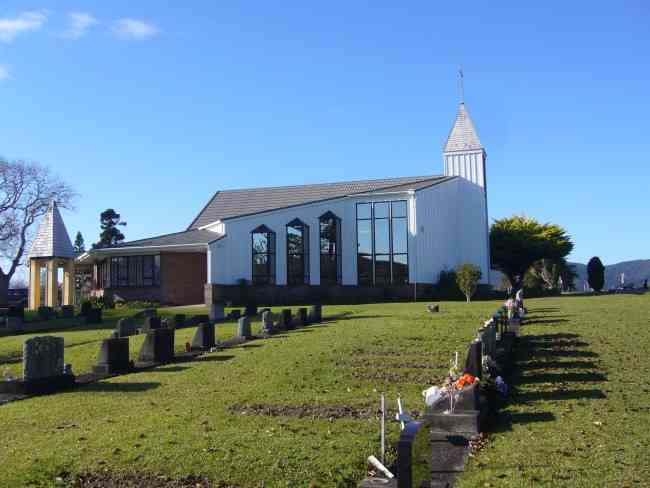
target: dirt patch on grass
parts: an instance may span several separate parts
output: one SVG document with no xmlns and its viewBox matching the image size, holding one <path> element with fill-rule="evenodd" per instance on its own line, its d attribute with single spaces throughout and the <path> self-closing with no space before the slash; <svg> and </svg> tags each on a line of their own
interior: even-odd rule
<svg viewBox="0 0 650 488">
<path fill-rule="evenodd" d="M 98 473 L 87 473 L 71 476 L 63 476 L 62 479 L 66 482 L 66 486 L 74 488 L 239 488 L 239 486 L 221 483 L 212 483 L 207 477 L 191 475 L 180 479 L 175 479 L 165 476 L 152 474 L 138 473 L 123 473 L 102 472 Z"/>
<path fill-rule="evenodd" d="M 379 408 L 374 406 L 360 407 L 345 405 L 282 405 L 260 404 L 236 404 L 228 408 L 231 413 L 242 415 L 260 415 L 277 417 L 284 416 L 303 418 L 331 420 L 340 419 L 357 419 L 380 418 L 381 412 Z M 387 408 L 386 413 L 387 420 L 393 418 L 398 411 L 395 409 Z M 421 411 L 408 411 L 413 418 L 419 418 Z"/>
<path fill-rule="evenodd" d="M 229 411 L 234 414 L 247 415 L 284 416 L 288 416 L 301 418 L 324 419 L 337 419 L 348 418 L 357 419 L 378 418 L 380 414 L 378 407 L 355 407 L 347 405 L 282 405 L 260 404 L 237 404 L 229 407 Z"/>
</svg>

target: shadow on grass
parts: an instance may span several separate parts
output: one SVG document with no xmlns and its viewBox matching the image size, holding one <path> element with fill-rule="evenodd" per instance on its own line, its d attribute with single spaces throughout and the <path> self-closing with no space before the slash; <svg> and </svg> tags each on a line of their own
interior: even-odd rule
<svg viewBox="0 0 650 488">
<path fill-rule="evenodd" d="M 231 355 L 216 355 L 214 356 L 199 356 L 194 359 L 193 362 L 223 362 L 231 360 L 235 358 L 237 356 Z"/>
<path fill-rule="evenodd" d="M 556 369 L 560 368 L 567 369 L 588 369 L 592 370 L 597 368 L 598 364 L 592 361 L 566 361 L 551 360 L 547 361 L 532 361 L 518 366 L 523 370 L 548 369 Z"/>
<path fill-rule="evenodd" d="M 545 373 L 526 375 L 520 378 L 519 383 L 522 384 L 545 383 L 581 382 L 598 382 L 607 381 L 607 378 L 604 374 L 597 372 L 573 373 L 565 372 L 560 373 Z"/>
<path fill-rule="evenodd" d="M 548 319 L 526 320 L 526 325 L 538 325 L 557 324 L 570 322 L 570 320 L 565 318 L 552 318 Z"/>
<path fill-rule="evenodd" d="M 87 392 L 114 392 L 129 393 L 146 391 L 160 387 L 160 382 L 125 383 L 112 383 L 99 381 L 101 382 L 92 383 L 79 388 L 78 391 Z"/>
</svg>

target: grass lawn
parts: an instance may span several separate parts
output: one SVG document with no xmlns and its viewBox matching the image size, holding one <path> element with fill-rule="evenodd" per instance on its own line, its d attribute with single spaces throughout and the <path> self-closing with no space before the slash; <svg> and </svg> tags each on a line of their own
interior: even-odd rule
<svg viewBox="0 0 650 488">
<path fill-rule="evenodd" d="M 525 486 L 610 487 L 650 486 L 650 295 L 641 296 L 617 295 L 594 297 L 570 297 L 529 302 L 532 314 L 524 329 L 525 337 L 518 352 L 520 369 L 515 391 L 499 425 L 498 432 L 491 436 L 488 447 L 473 458 L 459 486 L 521 487 Z"/>
<path fill-rule="evenodd" d="M 166 366 L 155 370 L 118 377 L 69 392 L 1 405 L 0 486 L 50 486 L 61 472 L 138 471 L 177 477 L 194 474 L 242 486 L 289 487 L 308 486 L 313 479 L 323 486 L 354 486 L 365 474 L 365 457 L 379 450 L 378 422 L 374 415 L 380 391 L 385 391 L 392 407 L 399 392 L 409 409 L 422 409 L 421 390 L 442 380 L 454 351 L 464 351 L 479 324 L 498 306 L 497 302 L 441 303 L 441 314 L 427 314 L 424 304 L 388 304 L 324 307 L 324 316 L 337 315 L 335 320 L 204 356 L 206 360 Z M 522 375 L 501 423 L 485 449 L 472 460 L 460 484 L 464 486 L 640 486 L 650 478 L 648 454 L 650 443 L 650 369 L 647 352 L 650 348 L 650 296 L 609 296 L 528 300 L 531 317 L 521 349 Z M 61 331 L 66 340 L 66 359 L 77 373 L 89 369 L 107 329 Z M 23 338 L 0 337 L 0 360 L 15 369 Z M 219 326 L 220 339 L 233 334 L 234 324 Z M 182 345 L 193 329 L 177 330 L 177 343 Z M 396 440 L 398 425 L 391 423 L 390 440 Z"/>
</svg>

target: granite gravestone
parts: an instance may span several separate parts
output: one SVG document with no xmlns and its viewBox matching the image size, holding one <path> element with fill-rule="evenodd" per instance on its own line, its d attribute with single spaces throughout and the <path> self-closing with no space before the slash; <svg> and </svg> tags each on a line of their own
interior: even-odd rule
<svg viewBox="0 0 650 488">
<path fill-rule="evenodd" d="M 245 316 L 239 319 L 238 324 L 238 329 L 237 336 L 240 338 L 248 338 L 252 337 L 251 329 L 251 325 L 249 317 Z"/>
<path fill-rule="evenodd" d="M 474 340 L 469 347 L 464 370 L 464 373 L 480 378 L 482 375 L 482 342 L 478 340 Z"/>
<path fill-rule="evenodd" d="M 250 317 L 252 316 L 256 316 L 258 312 L 257 311 L 257 306 L 250 304 L 245 306 L 245 315 Z"/>
<path fill-rule="evenodd" d="M 91 308 L 86 311 L 85 320 L 85 324 L 98 324 L 102 322 L 102 308 Z"/>
<path fill-rule="evenodd" d="M 281 313 L 281 315 L 280 326 L 285 329 L 291 329 L 293 328 L 292 319 L 292 313 L 291 309 L 283 309 Z"/>
<path fill-rule="evenodd" d="M 311 306 L 310 310 L 309 317 L 310 322 L 315 323 L 320 323 L 322 320 L 322 307 L 319 303 L 315 305 Z"/>
<path fill-rule="evenodd" d="M 128 317 L 118 320 L 116 327 L 116 332 L 119 337 L 127 337 L 136 334 L 137 330 L 135 322 L 133 318 Z"/>
<path fill-rule="evenodd" d="M 215 304 L 211 304 L 210 308 L 209 317 L 211 321 L 219 321 L 225 319 L 225 306 L 221 303 L 217 303 Z"/>
<path fill-rule="evenodd" d="M 216 346 L 215 335 L 215 325 L 211 323 L 200 323 L 197 328 L 195 334 L 191 343 L 191 350 L 208 350 Z"/>
<path fill-rule="evenodd" d="M 298 309 L 297 320 L 297 325 L 302 326 L 304 326 L 308 324 L 308 313 L 307 308 L 300 308 Z"/>
<path fill-rule="evenodd" d="M 272 334 L 274 331 L 273 320 L 273 316 L 272 312 L 267 310 L 263 312 L 262 316 L 263 332 L 267 334 Z"/>
<path fill-rule="evenodd" d="M 173 322 L 176 329 L 181 328 L 185 325 L 186 318 L 186 314 L 175 314 L 173 318 Z"/>
<path fill-rule="evenodd" d="M 138 359 L 142 362 L 165 363 L 173 361 L 174 357 L 174 339 L 175 331 L 171 329 L 162 328 L 152 330 L 146 334 L 145 340 L 141 348 Z"/>
<path fill-rule="evenodd" d="M 71 305 L 63 305 L 61 308 L 61 317 L 64 318 L 73 318 L 74 316 L 74 307 Z"/>
<path fill-rule="evenodd" d="M 24 381 L 38 380 L 57 377 L 63 375 L 64 359 L 64 340 L 62 337 L 46 336 L 37 336 L 25 341 L 23 349 L 23 377 Z"/>
<path fill-rule="evenodd" d="M 121 337 L 117 338 L 112 338 L 104 339 L 101 344 L 97 363 L 93 368 L 93 372 L 97 374 L 112 374 L 128 372 L 132 367 L 129 357 L 129 341 L 128 337 Z"/>
<path fill-rule="evenodd" d="M 143 332 L 148 332 L 154 330 L 160 329 L 162 326 L 160 317 L 154 316 L 150 317 L 146 317 L 144 321 L 144 323 L 142 329 Z"/>
<path fill-rule="evenodd" d="M 234 309 L 229 313 L 229 317 L 233 319 L 238 320 L 241 316 L 241 310 L 239 309 Z"/>
</svg>

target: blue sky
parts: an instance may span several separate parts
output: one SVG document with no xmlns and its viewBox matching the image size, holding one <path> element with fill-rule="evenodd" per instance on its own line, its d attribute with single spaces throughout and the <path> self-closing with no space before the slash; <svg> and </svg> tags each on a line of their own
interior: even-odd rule
<svg viewBox="0 0 650 488">
<path fill-rule="evenodd" d="M 487 152 L 490 219 L 521 213 L 565 226 L 577 245 L 571 258 L 584 262 L 596 254 L 606 263 L 649 257 L 649 165 L 650 7 L 646 2 L 410 2 L 404 7 L 395 2 L 262 2 L 46 1 L 3 1 L 0 8 L 0 157 L 40 161 L 72 184 L 80 194 L 75 212 L 63 212 L 71 237 L 80 229 L 89 243 L 97 240 L 99 212 L 113 206 L 128 222 L 125 235 L 131 239 L 183 230 L 217 189 L 442 173 L 441 149 L 452 124 L 458 105 L 457 69 L 463 65 L 466 102 Z"/>
</svg>

